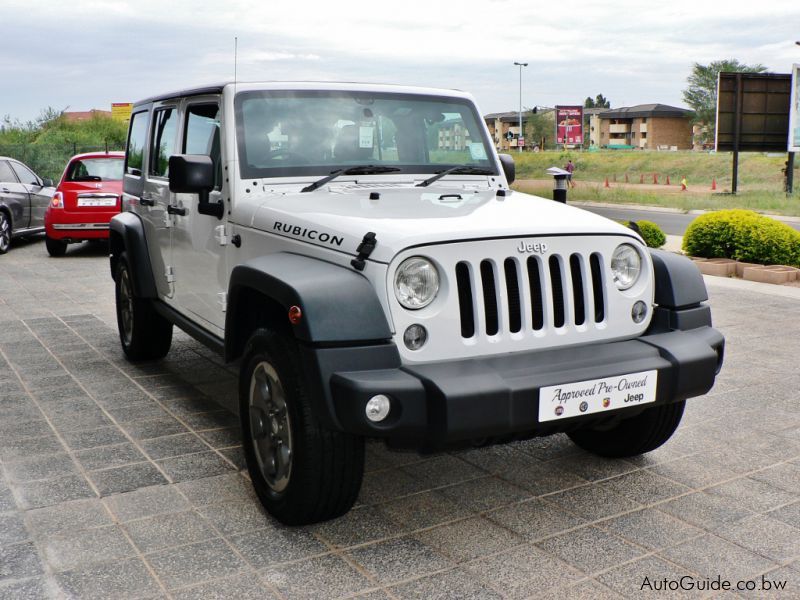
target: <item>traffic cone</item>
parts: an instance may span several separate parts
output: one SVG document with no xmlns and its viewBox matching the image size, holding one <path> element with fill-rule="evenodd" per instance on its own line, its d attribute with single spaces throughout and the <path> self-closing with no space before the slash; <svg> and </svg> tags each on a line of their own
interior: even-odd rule
<svg viewBox="0 0 800 600">
<path fill-rule="evenodd" d="M 669 175 L 667 175 L 665 185 L 670 185 L 670 180 Z"/>
<path fill-rule="evenodd" d="M 644 183 L 644 177 L 643 173 L 641 174 L 640 175 L 640 179 L 639 183 L 642 184 Z"/>
<path fill-rule="evenodd" d="M 606 177 L 604 182 L 604 186 L 605 188 L 609 188 L 610 187 L 608 177 Z"/>
<path fill-rule="evenodd" d="M 626 184 L 629 183 L 629 177 L 627 173 L 625 175 L 624 181 Z"/>
<path fill-rule="evenodd" d="M 653 184 L 658 184 L 658 176 L 655 172 L 653 175 Z"/>
<path fill-rule="evenodd" d="M 681 191 L 686 191 L 687 189 L 687 180 L 685 175 L 684 175 L 681 181 Z"/>
<path fill-rule="evenodd" d="M 711 190 L 714 191 L 717 189 L 717 186 L 715 178 L 712 178 L 712 181 Z"/>
</svg>

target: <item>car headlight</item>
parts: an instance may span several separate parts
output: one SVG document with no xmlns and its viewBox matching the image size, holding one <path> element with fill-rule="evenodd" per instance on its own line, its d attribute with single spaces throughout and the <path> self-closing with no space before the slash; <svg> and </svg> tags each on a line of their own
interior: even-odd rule
<svg viewBox="0 0 800 600">
<path fill-rule="evenodd" d="M 611 260 L 611 268 L 615 285 L 620 290 L 626 290 L 633 286 L 637 281 L 641 272 L 641 257 L 636 248 L 628 244 L 621 244 L 614 250 Z"/>
<path fill-rule="evenodd" d="M 394 281 L 395 295 L 400 304 L 406 308 L 414 310 L 423 308 L 431 303 L 439 291 L 439 275 L 437 269 L 433 263 L 422 257 L 411 257 L 400 264 L 396 272 Z"/>
</svg>

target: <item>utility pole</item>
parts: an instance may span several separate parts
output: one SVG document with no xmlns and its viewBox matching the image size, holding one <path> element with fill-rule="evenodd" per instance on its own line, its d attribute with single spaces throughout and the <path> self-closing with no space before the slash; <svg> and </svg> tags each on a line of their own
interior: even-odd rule
<svg viewBox="0 0 800 600">
<path fill-rule="evenodd" d="M 528 66 L 528 63 L 514 62 L 514 66 L 519 66 L 519 126 L 518 147 L 518 152 L 522 152 L 522 147 L 519 142 L 519 139 L 524 139 L 523 123 L 522 108 L 522 68 Z"/>
</svg>

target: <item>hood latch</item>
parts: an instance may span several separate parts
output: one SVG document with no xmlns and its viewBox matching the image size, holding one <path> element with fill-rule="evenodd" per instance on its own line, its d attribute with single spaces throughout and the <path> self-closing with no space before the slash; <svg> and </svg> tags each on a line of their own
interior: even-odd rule
<svg viewBox="0 0 800 600">
<path fill-rule="evenodd" d="M 356 270 L 363 271 L 365 267 L 365 262 L 375 248 L 377 243 L 375 232 L 367 232 L 364 236 L 360 244 L 357 249 L 358 256 L 351 261 L 351 264 Z"/>
</svg>

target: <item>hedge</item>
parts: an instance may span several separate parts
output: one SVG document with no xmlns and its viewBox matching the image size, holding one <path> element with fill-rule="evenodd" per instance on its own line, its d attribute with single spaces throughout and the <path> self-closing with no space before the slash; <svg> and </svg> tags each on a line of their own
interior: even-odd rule
<svg viewBox="0 0 800 600">
<path fill-rule="evenodd" d="M 753 263 L 789 265 L 800 267 L 800 232 L 781 222 L 748 210 L 735 209 L 718 211 L 699 216 L 688 227 L 683 240 L 683 250 L 690 255 L 707 258 L 729 258 Z"/>
<path fill-rule="evenodd" d="M 659 248 L 666 243 L 666 236 L 659 226 L 653 222 L 645 220 L 634 221 L 635 226 L 631 226 L 632 221 L 623 221 L 624 225 L 633 229 L 639 233 L 648 247 L 655 248 Z"/>
</svg>

